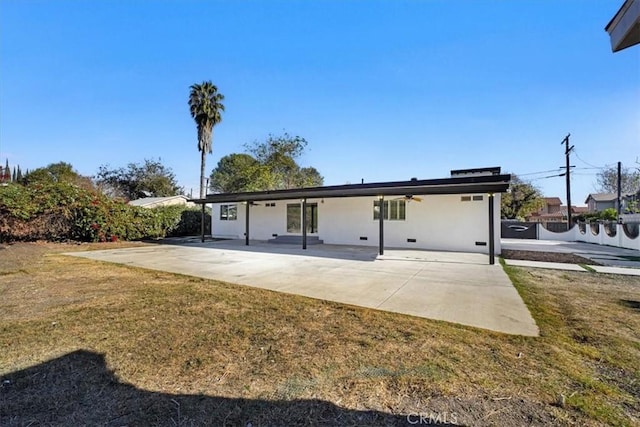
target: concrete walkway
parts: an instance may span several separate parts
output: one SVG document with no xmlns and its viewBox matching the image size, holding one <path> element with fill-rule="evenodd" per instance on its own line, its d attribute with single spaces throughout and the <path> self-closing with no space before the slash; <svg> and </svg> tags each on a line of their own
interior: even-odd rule
<svg viewBox="0 0 640 427">
<path fill-rule="evenodd" d="M 619 267 L 603 266 L 589 265 L 585 269 L 580 265 L 574 264 L 533 261 L 509 259 L 505 259 L 505 263 L 509 265 L 521 267 L 540 268 L 560 270 L 585 272 L 590 271 L 589 268 L 593 269 L 598 273 L 615 274 L 633 276 L 640 276 L 640 269 L 633 268 Z"/>
<path fill-rule="evenodd" d="M 384 256 L 377 256 L 376 248 L 324 245 L 314 246 L 305 251 L 296 246 L 252 242 L 248 247 L 236 240 L 180 245 L 150 245 L 145 247 L 73 253 L 68 255 L 219 280 L 282 292 L 462 324 L 510 334 L 538 336 L 538 328 L 527 308 L 500 265 L 488 265 L 488 256 L 481 254 L 437 252 L 405 250 L 386 250 Z"/>
<path fill-rule="evenodd" d="M 547 240 L 521 239 L 501 239 L 501 243 L 502 249 L 513 250 L 520 250 L 559 253 L 569 253 L 581 256 L 606 266 L 613 267 L 617 267 L 640 268 L 640 251 L 629 249 L 582 242 L 571 242 Z"/>
</svg>

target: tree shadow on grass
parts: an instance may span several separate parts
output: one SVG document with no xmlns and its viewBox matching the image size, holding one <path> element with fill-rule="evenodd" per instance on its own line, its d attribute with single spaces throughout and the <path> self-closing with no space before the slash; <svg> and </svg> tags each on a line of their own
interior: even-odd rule
<svg viewBox="0 0 640 427">
<path fill-rule="evenodd" d="M 636 311 L 640 312 L 640 301 L 622 299 L 618 301 L 621 305 L 632 309 Z"/>
<path fill-rule="evenodd" d="M 78 350 L 55 359 L 3 376 L 0 392 L 0 426 L 39 425 L 102 425 L 106 426 L 155 425 L 187 426 L 196 425 L 235 426 L 280 426 L 284 425 L 341 426 L 403 426 L 416 424 L 417 417 L 407 419 L 407 415 L 396 415 L 375 411 L 361 411 L 342 408 L 326 401 L 314 400 L 273 401 L 256 399 L 227 398 L 203 395 L 179 395 L 142 390 L 132 385 L 120 382 L 107 367 L 103 355 L 85 350 Z"/>
</svg>

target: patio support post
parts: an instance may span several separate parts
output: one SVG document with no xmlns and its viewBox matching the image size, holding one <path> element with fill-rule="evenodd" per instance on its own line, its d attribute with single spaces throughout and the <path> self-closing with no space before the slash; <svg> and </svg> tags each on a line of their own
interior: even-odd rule
<svg viewBox="0 0 640 427">
<path fill-rule="evenodd" d="M 202 203 L 201 214 L 201 242 L 204 243 L 205 239 L 205 205 L 206 204 Z"/>
<path fill-rule="evenodd" d="M 302 249 L 305 250 L 307 249 L 307 213 L 306 215 L 307 199 L 305 198 L 303 199 L 302 200 L 302 227 L 301 225 L 302 231 Z"/>
<path fill-rule="evenodd" d="M 495 262 L 495 245 L 494 236 L 495 232 L 494 227 L 494 194 L 489 192 L 488 196 L 488 200 L 489 204 L 488 208 L 489 226 L 489 264 L 494 266 Z"/>
<path fill-rule="evenodd" d="M 245 245 L 249 246 L 249 236 L 250 216 L 250 208 L 251 202 L 247 200 L 246 205 L 245 226 L 246 229 L 245 234 Z"/>
<path fill-rule="evenodd" d="M 384 196 L 380 196 L 379 199 L 379 255 L 384 255 L 384 213 L 385 215 L 384 208 Z"/>
</svg>

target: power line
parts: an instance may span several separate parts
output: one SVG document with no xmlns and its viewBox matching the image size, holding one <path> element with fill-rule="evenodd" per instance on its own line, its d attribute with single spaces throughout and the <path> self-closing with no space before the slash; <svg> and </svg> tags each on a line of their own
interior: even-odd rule
<svg viewBox="0 0 640 427">
<path fill-rule="evenodd" d="M 602 170 L 606 168 L 606 165 L 601 167 L 597 166 L 594 165 L 585 161 L 581 158 L 577 152 L 578 151 L 574 148 L 573 152 L 578 159 L 585 164 L 593 168 Z"/>
<path fill-rule="evenodd" d="M 519 177 L 523 176 L 536 175 L 546 173 L 554 172 L 559 171 L 559 168 L 555 168 L 557 169 L 543 171 L 535 172 L 520 174 L 521 173 L 515 174 Z"/>
<path fill-rule="evenodd" d="M 565 173 L 560 173 L 562 174 L 552 175 L 551 175 L 543 177 L 534 178 L 530 179 L 530 181 L 534 181 L 544 179 L 548 179 L 558 177 L 562 177 L 566 175 Z"/>
</svg>

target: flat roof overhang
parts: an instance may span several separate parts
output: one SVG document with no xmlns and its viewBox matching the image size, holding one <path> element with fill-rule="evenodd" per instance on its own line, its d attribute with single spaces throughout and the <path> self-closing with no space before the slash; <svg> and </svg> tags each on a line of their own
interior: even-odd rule
<svg viewBox="0 0 640 427">
<path fill-rule="evenodd" d="M 279 200 L 300 199 L 381 196 L 396 195 L 438 195 L 461 194 L 500 193 L 506 192 L 512 175 L 504 174 L 503 175 L 471 176 L 426 180 L 417 180 L 344 185 L 268 191 L 233 193 L 210 194 L 204 199 L 191 199 L 190 201 L 198 204 L 234 202 L 275 201 Z"/>
<path fill-rule="evenodd" d="M 617 52 L 626 48 L 640 43 L 640 0 L 626 0 L 613 18 L 607 25 L 605 29 L 610 35 L 612 51 Z"/>
</svg>

